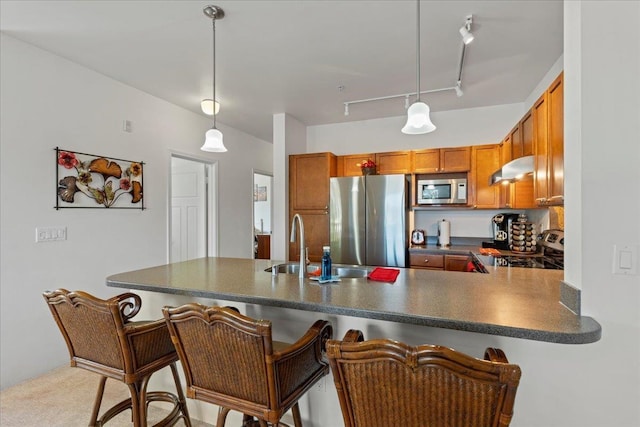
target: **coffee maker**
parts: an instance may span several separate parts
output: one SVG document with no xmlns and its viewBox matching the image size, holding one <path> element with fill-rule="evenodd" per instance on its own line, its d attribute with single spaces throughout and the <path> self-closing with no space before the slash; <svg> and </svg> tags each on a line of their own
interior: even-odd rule
<svg viewBox="0 0 640 427">
<path fill-rule="evenodd" d="M 512 223 L 518 220 L 518 214 L 506 213 L 500 213 L 493 216 L 492 218 L 493 242 L 482 242 L 482 247 L 495 248 L 505 250 L 509 250 L 512 237 Z"/>
<path fill-rule="evenodd" d="M 500 213 L 492 216 L 494 247 L 498 249 L 509 250 L 510 248 L 510 243 L 512 236 L 512 223 L 518 219 L 518 214 L 504 213 Z"/>
</svg>

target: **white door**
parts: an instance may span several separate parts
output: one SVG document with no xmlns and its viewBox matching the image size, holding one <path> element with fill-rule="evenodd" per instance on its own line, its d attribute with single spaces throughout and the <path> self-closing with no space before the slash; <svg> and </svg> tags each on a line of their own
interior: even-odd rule
<svg viewBox="0 0 640 427">
<path fill-rule="evenodd" d="M 171 190 L 171 237 L 170 262 L 178 262 L 207 256 L 208 241 L 207 217 L 208 209 L 207 186 L 207 164 L 178 157 L 172 157 Z"/>
</svg>

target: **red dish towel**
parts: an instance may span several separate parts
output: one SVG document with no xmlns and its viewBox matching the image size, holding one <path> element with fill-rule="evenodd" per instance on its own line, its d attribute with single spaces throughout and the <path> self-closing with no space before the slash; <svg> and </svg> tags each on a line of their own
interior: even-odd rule
<svg viewBox="0 0 640 427">
<path fill-rule="evenodd" d="M 376 281 L 387 282 L 395 282 L 396 279 L 400 271 L 396 269 L 383 268 L 377 267 L 368 274 L 368 279 Z"/>
</svg>

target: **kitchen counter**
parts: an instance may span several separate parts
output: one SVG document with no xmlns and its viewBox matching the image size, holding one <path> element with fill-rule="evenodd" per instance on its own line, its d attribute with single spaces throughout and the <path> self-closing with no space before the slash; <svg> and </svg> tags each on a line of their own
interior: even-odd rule
<svg viewBox="0 0 640 427">
<path fill-rule="evenodd" d="M 301 281 L 296 274 L 280 274 L 275 276 L 264 270 L 278 263 L 274 261 L 230 258 L 201 258 L 193 260 L 112 275 L 106 279 L 107 286 L 129 289 L 225 300 L 405 323 L 557 343 L 580 344 L 598 341 L 601 335 L 601 326 L 592 318 L 575 314 L 560 303 L 560 282 L 563 277 L 562 271 L 500 267 L 487 267 L 490 274 L 481 274 L 411 269 L 401 269 L 395 283 L 374 282 L 365 278 L 342 278 L 340 282 L 320 285 L 308 279 Z"/>
</svg>

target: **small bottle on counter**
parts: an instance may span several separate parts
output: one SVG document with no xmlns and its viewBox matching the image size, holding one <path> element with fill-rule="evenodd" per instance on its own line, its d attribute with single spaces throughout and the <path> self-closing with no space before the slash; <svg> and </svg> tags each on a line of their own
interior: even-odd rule
<svg viewBox="0 0 640 427">
<path fill-rule="evenodd" d="M 332 275 L 331 273 L 332 269 L 332 261 L 330 255 L 330 246 L 323 246 L 323 254 L 321 262 L 321 275 L 320 280 L 327 280 L 331 279 Z"/>
</svg>

